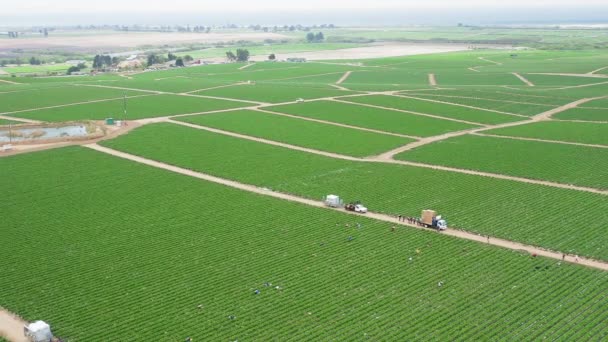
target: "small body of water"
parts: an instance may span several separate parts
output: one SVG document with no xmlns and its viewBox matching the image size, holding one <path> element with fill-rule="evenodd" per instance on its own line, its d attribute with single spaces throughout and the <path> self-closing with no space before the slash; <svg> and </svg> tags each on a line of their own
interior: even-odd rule
<svg viewBox="0 0 608 342">
<path fill-rule="evenodd" d="M 12 128 L 12 138 L 9 138 L 9 131 L 8 127 L 2 127 L 0 130 L 0 142 L 5 143 L 11 141 L 15 142 L 24 141 L 43 140 L 57 138 L 86 136 L 88 134 L 85 125 L 72 125 L 68 126 L 52 127 L 43 128 L 45 127 L 31 128 Z"/>
</svg>

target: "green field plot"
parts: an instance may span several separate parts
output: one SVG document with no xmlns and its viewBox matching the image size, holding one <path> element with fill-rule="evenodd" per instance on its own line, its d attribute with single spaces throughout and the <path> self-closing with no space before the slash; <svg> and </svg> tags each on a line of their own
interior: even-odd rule
<svg viewBox="0 0 608 342">
<path fill-rule="evenodd" d="M 184 117 L 178 120 L 187 122 L 267 139 L 320 150 L 361 157 L 380 153 L 415 141 L 411 139 L 363 131 L 313 122 L 255 111 L 239 111 Z"/>
<path fill-rule="evenodd" d="M 116 139 L 102 142 L 106 146 L 222 177 L 279 191 L 317 199 L 329 193 L 337 193 L 346 200 L 362 200 L 371 211 L 418 216 L 421 209 L 432 208 L 445 215 L 451 226 L 562 251 L 569 251 L 604 259 L 608 258 L 608 238 L 604 231 L 608 218 L 608 202 L 603 195 L 444 171 L 390 164 L 345 161 L 245 140 L 171 124 L 156 124 L 143 127 Z M 581 225 L 580 220 L 587 215 L 594 218 Z"/>
<path fill-rule="evenodd" d="M 263 63 L 258 67 L 250 67 L 245 69 L 228 72 L 207 73 L 206 77 L 210 79 L 236 81 L 259 81 L 299 79 L 330 74 L 335 74 L 337 80 L 341 74 L 351 69 L 347 66 L 316 63 L 271 63 L 267 64 Z M 244 66 L 244 64 L 238 64 L 238 66 Z"/>
<path fill-rule="evenodd" d="M 144 78 L 136 78 L 129 80 L 125 79 L 107 84 L 112 86 L 156 91 L 170 92 L 175 93 L 190 92 L 203 89 L 232 84 L 232 82 L 221 81 L 208 79 L 200 76 L 171 76 L 161 77 L 161 75 L 157 75 L 158 77 L 152 79 Z"/>
<path fill-rule="evenodd" d="M 577 122 L 546 121 L 530 124 L 485 131 L 484 133 L 497 135 L 519 137 L 570 142 L 577 143 L 593 144 L 608 145 L 608 125 L 604 124 Z"/>
<path fill-rule="evenodd" d="M 608 109 L 600 109 L 590 108 L 578 107 L 561 112 L 554 115 L 553 118 L 557 119 L 568 120 L 595 121 L 608 122 Z"/>
<path fill-rule="evenodd" d="M 422 116 L 395 111 L 362 106 L 355 104 L 351 104 L 328 101 L 315 101 L 311 102 L 271 107 L 264 108 L 267 110 L 307 117 L 339 123 L 389 132 L 422 137 L 436 135 L 452 131 L 462 130 L 475 127 L 474 125 Z M 346 100 L 351 101 L 357 98 L 345 98 Z"/>
<path fill-rule="evenodd" d="M 2 119 L 0 117 L 0 126 L 2 125 L 17 124 L 20 122 L 10 120 Z"/>
<path fill-rule="evenodd" d="M 180 52 L 180 54 L 186 54 L 190 55 L 194 58 L 205 58 L 226 57 L 226 51 L 234 51 L 239 48 L 249 49 L 248 50 L 252 56 L 259 55 L 265 55 L 276 54 L 278 59 L 282 59 L 281 53 L 288 53 L 314 51 L 334 50 L 359 47 L 361 44 L 343 43 L 291 43 L 287 44 L 279 44 L 233 46 L 218 48 L 210 48 L 206 49 Z"/>
<path fill-rule="evenodd" d="M 374 105 L 432 115 L 482 124 L 495 124 L 525 120 L 525 118 L 470 108 L 409 98 L 381 95 L 374 95 L 372 96 L 366 96 L 347 98 L 346 101 Z"/>
<path fill-rule="evenodd" d="M 514 101 L 504 100 L 497 100 L 480 98 L 468 97 L 443 96 L 430 92 L 422 93 L 404 92 L 403 95 L 419 98 L 446 102 L 482 108 L 483 109 L 494 110 L 504 112 L 531 116 L 554 108 L 557 106 L 542 104 L 536 104 L 528 102 L 522 103 L 515 103 Z"/>
<path fill-rule="evenodd" d="M 343 85 L 347 87 L 352 85 L 361 87 L 368 85 L 390 86 L 394 84 L 401 85 L 414 85 L 419 87 L 428 85 L 428 76 L 429 75 L 410 71 L 394 70 L 373 70 L 365 69 L 361 71 L 355 70 L 347 79 Z"/>
<path fill-rule="evenodd" d="M 465 169 L 482 171 L 557 182 L 604 189 L 608 189 L 608 173 L 597 171 L 608 169 L 608 149 L 528 141 L 468 135 L 438 142 L 428 145 L 397 155 L 395 159 L 429 163 Z"/>
<path fill-rule="evenodd" d="M 6 67 L 0 68 L 0 71 L 4 71 L 8 73 L 14 74 L 23 73 L 39 73 L 56 72 L 60 72 L 67 71 L 70 65 L 66 64 L 47 64 L 45 65 L 41 65 L 37 66 L 33 65 L 26 65 L 10 67 Z"/>
<path fill-rule="evenodd" d="M 438 89 L 434 91 L 418 92 L 413 91 L 403 92 L 404 95 L 423 96 L 431 98 L 438 97 L 448 98 L 454 101 L 478 100 L 483 104 L 487 101 L 491 102 L 495 101 L 512 102 L 519 102 L 532 105 L 543 105 L 557 107 L 573 101 L 572 98 L 561 96 L 551 96 L 551 92 L 534 92 L 528 87 L 524 88 L 500 89 L 491 90 L 472 88 L 460 89 Z"/>
<path fill-rule="evenodd" d="M 522 85 L 522 82 L 513 75 L 509 73 L 486 73 L 456 72 L 451 71 L 449 72 L 440 72 L 436 73 L 436 77 L 437 83 L 441 86 L 453 86 L 462 85 L 467 86 L 476 85 L 480 86 L 489 85 Z"/>
<path fill-rule="evenodd" d="M 0 94 L 0 112 L 8 112 L 31 109 L 82 102 L 104 99 L 120 98 L 126 94 L 130 96 L 141 94 L 140 92 L 103 88 L 75 86 L 68 86 L 64 87 L 53 87 L 38 89 L 34 89 L 27 91 Z"/>
<path fill-rule="evenodd" d="M 563 76 L 545 75 L 527 74 L 523 76 L 533 83 L 538 86 L 574 86 L 590 84 L 599 83 L 606 80 L 597 78 L 587 77 Z"/>
<path fill-rule="evenodd" d="M 362 336 L 374 340 L 444 339 L 491 340 L 507 336 L 575 340 L 602 340 L 607 336 L 604 288 L 608 286 L 607 273 L 439 235 L 406 228 L 391 233 L 389 224 L 255 195 L 75 147 L 0 159 L 0 168 L 15 176 L 0 180 L 4 196 L 11 200 L 0 202 L 4 220 L 0 221 L 1 241 L 14 241 L 0 249 L 0 264 L 4 272 L 0 280 L 2 306 L 28 320 L 43 319 L 52 324 L 54 335 L 74 341 L 183 340 L 189 336 L 198 341 L 311 339 L 359 340 Z M 449 316 L 453 324 L 436 323 Z M 556 309 L 555 296 L 565 309 Z"/>
<path fill-rule="evenodd" d="M 240 102 L 203 98 L 191 96 L 167 95 L 149 95 L 127 99 L 127 117 L 123 112 L 123 99 L 62 107 L 30 111 L 21 112 L 14 114 L 14 116 L 44 121 L 65 121 L 87 119 L 99 120 L 110 117 L 130 120 L 153 117 L 204 112 L 226 109 L 250 106 L 250 104 Z"/>
<path fill-rule="evenodd" d="M 297 84 L 287 84 L 283 83 L 273 84 L 267 84 L 262 83 L 258 84 L 245 84 L 222 88 L 208 90 L 194 93 L 200 95 L 213 96 L 271 103 L 290 102 L 295 101 L 300 98 L 305 99 L 309 99 L 354 94 L 354 92 L 349 92 L 336 89 L 329 89 L 324 84 L 319 87 L 304 87 Z"/>
</svg>

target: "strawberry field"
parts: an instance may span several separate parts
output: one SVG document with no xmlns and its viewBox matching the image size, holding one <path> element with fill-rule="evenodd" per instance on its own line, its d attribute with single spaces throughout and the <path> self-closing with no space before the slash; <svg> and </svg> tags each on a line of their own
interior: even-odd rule
<svg viewBox="0 0 608 342">
<path fill-rule="evenodd" d="M 0 250 L 0 264 L 4 271 L 0 281 L 2 306 L 29 319 L 43 319 L 52 324 L 54 334 L 68 340 L 182 340 L 189 336 L 196 340 L 276 340 L 289 336 L 294 339 L 379 340 L 443 339 L 490 340 L 511 336 L 526 339 L 577 340 L 602 340 L 608 337 L 606 303 L 607 273 L 443 236 L 435 233 L 401 228 L 392 233 L 389 224 L 246 193 L 79 148 L 73 147 L 0 159 L 0 167 L 15 176 L 0 179 L 7 201 L 0 202 L 4 218 L 0 223 L 2 241 L 16 241 Z"/>
</svg>

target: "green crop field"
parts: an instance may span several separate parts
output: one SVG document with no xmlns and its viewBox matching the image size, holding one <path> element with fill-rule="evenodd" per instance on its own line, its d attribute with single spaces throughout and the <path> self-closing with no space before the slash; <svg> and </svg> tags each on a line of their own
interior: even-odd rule
<svg viewBox="0 0 608 342">
<path fill-rule="evenodd" d="M 110 54 L 121 60 L 132 54 L 144 64 L 150 55 L 224 60 L 225 52 L 244 46 L 253 55 L 277 54 L 278 61 L 211 63 L 174 67 L 164 62 L 127 71 L 115 64 L 83 76 L 2 75 L 0 82 L 0 132 L 24 119 L 39 120 L 28 135 L 49 137 L 33 146 L 14 139 L 0 151 L 0 242 L 0 340 L 6 339 L 4 310 L 28 321 L 45 320 L 63 341 L 205 341 L 495 341 L 608 341 L 608 271 L 608 123 L 608 31 L 595 27 L 586 28 L 529 26 L 518 28 L 473 26 L 464 21 L 461 27 L 265 27 L 213 28 L 210 34 L 188 31 L 188 27 L 151 26 L 55 28 L 47 41 L 34 29 L 23 29 L 18 39 L 4 39 L 0 66 L 35 57 L 48 62 L 36 70 L 55 67 L 69 59 L 84 59 L 91 68 L 94 54 Z M 112 128 L 104 139 L 73 140 L 73 128 L 58 122 L 112 118 L 130 123 Z M 448 221 L 446 231 L 395 225 L 397 214 L 417 218 L 423 209 L 432 209 Z M 346 203 L 360 201 L 371 211 L 367 215 L 323 207 L 322 199 L 333 193 Z M 283 62 L 286 53 L 307 51 L 308 62 Z M 157 37 L 176 37 L 160 45 L 127 45 Z M 307 33 L 324 32 L 324 43 L 305 43 Z M 119 47 L 90 45 L 97 38 L 127 44 Z M 57 48 L 60 40 L 85 42 L 90 46 Z M 39 41 L 50 45 L 45 50 L 26 47 Z M 458 52 L 430 53 L 448 47 Z M 349 51 L 319 51 L 359 47 Z M 146 161 L 119 152 L 150 159 Z"/>
<path fill-rule="evenodd" d="M 484 133 L 497 135 L 529 138 L 561 141 L 577 143 L 591 144 L 608 145 L 608 124 L 602 124 L 579 122 L 569 122 L 548 121 L 530 124 L 492 130 L 486 131 Z"/>
<path fill-rule="evenodd" d="M 46 318 L 56 335 L 69 340 L 182 340 L 189 336 L 196 340 L 276 340 L 289 336 L 295 339 L 382 340 L 462 338 L 466 340 L 493 339 L 508 335 L 544 339 L 601 340 L 607 337 L 605 304 L 608 281 L 607 273 L 425 232 L 407 229 L 390 232 L 389 224 L 245 193 L 75 147 L 0 159 L 0 166 L 15 176 L 1 179 L 3 191 L 12 200 L 0 202 L 4 219 L 0 222 L 2 241 L 19 241 L 0 249 L 0 263 L 5 271 L 0 280 L 2 306 L 29 319 Z M 437 324 L 448 316 L 453 324 Z"/>
<path fill-rule="evenodd" d="M 608 109 L 603 109 L 587 108 L 581 107 L 579 108 L 575 108 L 564 111 L 553 116 L 555 119 L 564 120 L 572 120 L 591 121 L 608 122 Z"/>
<path fill-rule="evenodd" d="M 178 120 L 195 124 L 282 142 L 299 146 L 360 157 L 377 154 L 406 144 L 415 141 L 411 139 L 363 131 L 281 116 L 255 111 L 238 111 L 183 117 Z"/>
<path fill-rule="evenodd" d="M 8 112 L 31 109 L 60 105 L 105 99 L 120 98 L 126 94 L 129 96 L 143 94 L 138 92 L 104 88 L 75 86 L 69 86 L 65 87 L 54 87 L 38 89 L 34 89 L 27 91 L 7 93 L 0 94 L 0 112 L 4 113 Z"/>
<path fill-rule="evenodd" d="M 345 99 L 350 102 L 360 103 L 380 106 L 388 108 L 392 108 L 449 118 L 482 124 L 495 124 L 525 120 L 525 118 L 516 116 L 463 107 L 409 98 L 379 95 L 356 97 Z"/>
<path fill-rule="evenodd" d="M 336 89 L 329 89 L 326 86 L 308 87 L 301 86 L 296 83 L 294 84 L 247 84 L 207 90 L 194 93 L 199 95 L 214 96 L 239 99 L 243 100 L 265 102 L 271 103 L 292 102 L 300 98 L 305 99 L 310 99 L 335 96 L 339 96 L 352 94 L 355 92 L 344 91 Z M 339 75 L 335 75 L 334 78 L 339 78 Z"/>
<path fill-rule="evenodd" d="M 48 109 L 20 112 L 12 115 L 19 117 L 44 121 L 66 121 L 87 119 L 98 120 L 110 117 L 122 119 L 125 118 L 130 120 L 153 117 L 204 112 L 249 106 L 250 104 L 240 102 L 205 98 L 190 96 L 186 96 L 168 95 L 149 95 L 127 99 L 127 117 L 123 114 L 124 102 L 122 99 Z"/>
<path fill-rule="evenodd" d="M 564 145 L 542 142 L 517 140 L 501 138 L 467 135 L 442 141 L 396 155 L 396 159 L 423 162 L 465 169 L 496 173 L 576 185 L 593 187 L 603 189 L 608 189 L 608 173 L 596 171 L 608 169 L 608 149 L 580 146 Z"/>
<path fill-rule="evenodd" d="M 451 225 L 478 233 L 493 235 L 564 251 L 575 251 L 581 254 L 607 259 L 608 239 L 602 231 L 608 219 L 608 203 L 602 195 L 542 186 L 408 166 L 345 161 L 263 144 L 171 124 L 156 124 L 143 127 L 116 139 L 103 142 L 105 146 L 241 182 L 316 199 L 331 193 L 337 193 L 347 200 L 362 200 L 374 211 L 394 214 L 401 213 L 411 216 L 419 215 L 420 210 L 430 206 L 447 216 Z M 582 226 L 578 223 L 584 211 L 595 218 Z"/>
<path fill-rule="evenodd" d="M 368 107 L 347 103 L 341 103 L 330 101 L 316 101 L 289 105 L 276 106 L 264 108 L 267 110 L 334 122 L 395 133 L 416 136 L 428 136 L 475 127 L 476 126 L 463 123 L 416 115 L 395 111 Z M 349 97 L 342 100 L 354 101 L 358 97 Z"/>
</svg>

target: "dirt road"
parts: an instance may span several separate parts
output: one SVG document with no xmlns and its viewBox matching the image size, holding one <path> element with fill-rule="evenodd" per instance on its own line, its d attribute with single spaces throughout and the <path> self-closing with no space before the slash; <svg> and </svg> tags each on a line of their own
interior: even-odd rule
<svg viewBox="0 0 608 342">
<path fill-rule="evenodd" d="M 321 202 L 269 190 L 202 173 L 168 164 L 148 159 L 100 146 L 96 144 L 89 144 L 84 146 L 86 147 L 104 153 L 150 166 L 196 178 L 217 183 L 238 189 L 312 206 L 329 210 L 333 210 L 353 215 L 360 215 L 360 214 L 345 211 L 341 208 L 328 208 Z M 491 237 L 489 244 L 492 245 L 514 250 L 524 250 L 531 254 L 535 254 L 546 257 L 558 260 L 562 260 L 562 253 L 544 250 L 537 247 Z M 397 225 L 412 227 L 434 233 L 430 230 L 413 225 L 398 221 L 396 217 L 378 213 L 370 212 L 366 214 L 367 217 Z M 442 234 L 487 244 L 487 237 L 481 236 L 463 231 L 453 229 L 449 229 Z M 577 263 L 583 265 L 603 270 L 608 270 L 608 263 L 584 258 L 579 258 Z M 567 257 L 564 261 L 571 262 L 576 262 L 573 257 Z"/>
<path fill-rule="evenodd" d="M 23 331 L 24 326 L 28 323 L 15 315 L 0 307 L 0 337 L 3 337 L 12 342 L 29 342 L 29 340 L 24 336 Z"/>
<path fill-rule="evenodd" d="M 532 87 L 536 86 L 526 78 L 520 74 L 518 73 L 513 72 L 512 74 L 515 76 L 525 84 L 531 87 Z"/>
<path fill-rule="evenodd" d="M 339 85 L 341 84 L 348 79 L 348 78 L 352 73 L 352 71 L 346 71 L 343 76 L 334 84 Z"/>
</svg>

